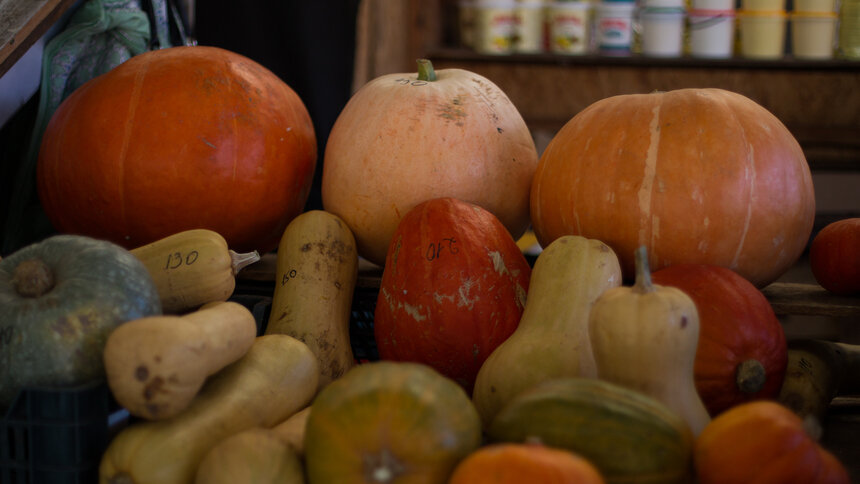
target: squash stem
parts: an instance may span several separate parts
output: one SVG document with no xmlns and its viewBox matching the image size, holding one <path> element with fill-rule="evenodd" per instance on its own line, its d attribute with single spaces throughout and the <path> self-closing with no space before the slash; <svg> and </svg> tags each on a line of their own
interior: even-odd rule
<svg viewBox="0 0 860 484">
<path fill-rule="evenodd" d="M 18 295 L 29 298 L 37 298 L 49 292 L 55 286 L 55 281 L 53 273 L 51 269 L 44 261 L 35 258 L 25 260 L 19 263 L 14 269 L 12 275 L 11 282 Z"/>
<path fill-rule="evenodd" d="M 738 366 L 736 372 L 736 382 L 739 389 L 746 394 L 754 394 L 761 390 L 766 380 L 766 371 L 763 365 L 758 361 L 754 359 L 742 361 Z"/>
<path fill-rule="evenodd" d="M 432 82 L 437 80 L 436 73 L 431 61 L 428 59 L 422 59 L 417 59 L 418 69 L 418 80 Z"/>
<path fill-rule="evenodd" d="M 249 265 L 259 261 L 261 258 L 258 252 L 254 251 L 247 253 L 238 253 L 232 250 L 228 250 L 232 261 L 232 272 L 234 276 L 241 270 Z"/>
<path fill-rule="evenodd" d="M 635 282 L 633 288 L 634 291 L 640 293 L 646 293 L 654 291 L 655 289 L 652 282 L 647 250 L 646 246 L 639 246 L 635 252 Z"/>
</svg>

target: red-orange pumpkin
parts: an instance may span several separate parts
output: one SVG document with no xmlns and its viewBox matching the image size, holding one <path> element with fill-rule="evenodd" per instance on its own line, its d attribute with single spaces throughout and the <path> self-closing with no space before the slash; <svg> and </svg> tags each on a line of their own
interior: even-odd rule
<svg viewBox="0 0 860 484">
<path fill-rule="evenodd" d="M 530 483 L 551 484 L 604 484 L 605 481 L 595 466 L 582 457 L 570 451 L 549 447 L 536 443 L 497 443 L 482 447 L 472 453 L 457 465 L 448 484 L 526 484 Z"/>
<path fill-rule="evenodd" d="M 355 235 L 359 255 L 379 265 L 384 263 L 390 240 L 401 218 L 418 203 L 434 198 L 451 197 L 477 204 L 495 214 L 516 240 L 529 226 L 529 193 L 538 156 L 531 133 L 517 109 L 501 89 L 488 79 L 473 72 L 460 69 L 441 69 L 434 72 L 428 62 L 421 62 L 418 73 L 392 73 L 375 78 L 357 91 L 339 115 L 327 139 L 321 186 L 323 207 L 343 219 Z"/>
<path fill-rule="evenodd" d="M 809 257 L 811 269 L 816 280 L 820 285 L 830 292 L 841 295 L 860 294 L 860 218 L 847 218 L 830 223 L 817 233 L 810 247 Z"/>
<path fill-rule="evenodd" d="M 493 214 L 477 205 L 451 198 L 437 198 L 421 203 L 405 214 L 394 234 L 387 254 L 374 316 L 374 334 L 381 359 L 424 363 L 457 382 L 471 393 L 478 370 L 490 353 L 516 329 L 523 311 L 530 275 L 530 267 L 511 235 Z"/>
<path fill-rule="evenodd" d="M 694 462 L 699 484 L 850 484 L 849 476 L 843 465 L 805 432 L 803 421 L 789 409 L 775 402 L 762 400 L 741 404 L 726 411 L 712 420 L 696 440 L 694 451 Z"/>
<path fill-rule="evenodd" d="M 267 251 L 276 246 L 287 223 L 305 208 L 316 161 L 316 140 L 310 117 L 299 96 L 273 73 L 246 57 L 215 47 L 194 46 L 163 49 L 139 55 L 78 88 L 56 110 L 43 137 L 37 168 L 38 191 L 45 211 L 57 230 L 111 240 L 128 248 L 137 247 L 187 229 L 208 228 L 221 234 L 235 251 Z"/>
<path fill-rule="evenodd" d="M 695 302 L 700 320 L 700 330 L 694 368 L 696 389 L 711 416 L 715 416 L 728 408 L 747 401 L 761 399 L 775 399 L 779 393 L 787 366 L 787 343 L 783 329 L 766 297 L 748 281 L 733 271 L 719 266 L 690 264 L 666 267 L 652 274 L 652 281 L 656 284 L 675 287 L 682 290 Z"/>
<path fill-rule="evenodd" d="M 760 288 L 774 280 L 790 268 L 806 247 L 816 210 L 809 166 L 796 139 L 771 112 L 742 95 L 719 89 L 683 89 L 660 93 L 615 96 L 598 101 L 573 117 L 553 138 L 539 160 L 531 191 L 531 221 L 542 247 L 568 233 L 604 241 L 619 254 L 626 279 L 633 279 L 635 248 L 646 245 L 652 270 L 683 263 L 713 264 L 733 269 Z"/>
</svg>

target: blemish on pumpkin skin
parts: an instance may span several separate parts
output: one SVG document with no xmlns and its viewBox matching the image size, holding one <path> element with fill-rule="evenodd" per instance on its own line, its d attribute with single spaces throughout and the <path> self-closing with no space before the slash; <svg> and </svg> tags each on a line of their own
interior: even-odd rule
<svg viewBox="0 0 860 484">
<path fill-rule="evenodd" d="M 148 368 L 144 365 L 139 365 L 135 370 L 135 379 L 142 382 L 146 381 L 149 377 L 149 373 Z"/>
<path fill-rule="evenodd" d="M 681 329 L 683 329 L 687 327 L 688 323 L 688 319 L 686 316 L 682 316 L 680 321 L 680 325 Z"/>
</svg>

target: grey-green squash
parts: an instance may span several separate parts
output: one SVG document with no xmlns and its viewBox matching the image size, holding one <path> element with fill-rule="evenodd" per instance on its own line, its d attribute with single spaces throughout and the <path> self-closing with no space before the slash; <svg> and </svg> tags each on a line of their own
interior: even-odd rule
<svg viewBox="0 0 860 484">
<path fill-rule="evenodd" d="M 104 378 L 103 349 L 109 333 L 120 324 L 133 319 L 161 314 L 161 304 L 155 284 L 144 265 L 127 250 L 113 243 L 78 235 L 55 235 L 20 249 L 0 261 L 0 382 L 0 410 L 5 411 L 19 391 L 26 387 L 60 387 L 78 385 Z"/>
<path fill-rule="evenodd" d="M 496 416 L 486 431 L 489 440 L 495 442 L 522 442 L 536 439 L 546 445 L 570 450 L 584 457 L 596 466 L 608 484 L 674 484 L 689 483 L 692 478 L 692 458 L 693 436 L 686 421 L 657 400 L 642 393 L 602 380 L 582 378 L 561 378 L 543 382 L 513 398 Z"/>
</svg>

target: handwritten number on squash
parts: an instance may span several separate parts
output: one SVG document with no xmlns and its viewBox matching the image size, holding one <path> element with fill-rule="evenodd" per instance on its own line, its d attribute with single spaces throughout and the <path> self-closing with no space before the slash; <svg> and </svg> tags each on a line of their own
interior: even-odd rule
<svg viewBox="0 0 860 484">
<path fill-rule="evenodd" d="M 411 80 L 407 78 L 399 78 L 395 80 L 395 82 L 401 85 L 422 86 L 429 84 L 428 83 L 427 81 L 419 80 Z"/>
<path fill-rule="evenodd" d="M 198 259 L 199 255 L 198 251 L 193 250 L 184 255 L 180 252 L 176 252 L 168 255 L 164 270 L 172 270 L 177 269 L 184 265 L 192 265 Z"/>
<path fill-rule="evenodd" d="M 282 281 L 281 284 L 282 286 L 297 276 L 297 270 L 293 269 L 283 275 Z"/>
<path fill-rule="evenodd" d="M 455 245 L 457 241 L 452 237 L 450 238 L 443 238 L 442 241 L 434 243 L 430 243 L 426 251 L 425 256 L 428 261 L 432 261 L 441 257 L 444 252 L 446 251 L 451 254 L 455 254 L 459 252 L 459 248 Z"/>
</svg>

